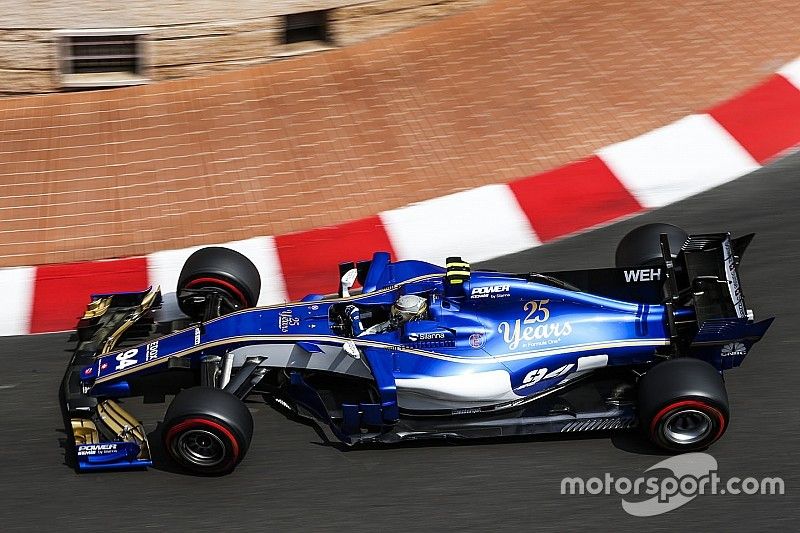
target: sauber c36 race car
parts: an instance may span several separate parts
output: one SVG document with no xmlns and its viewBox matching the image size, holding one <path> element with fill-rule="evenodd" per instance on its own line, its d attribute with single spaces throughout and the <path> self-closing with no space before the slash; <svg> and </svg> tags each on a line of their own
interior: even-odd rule
<svg viewBox="0 0 800 533">
<path fill-rule="evenodd" d="M 689 235 L 673 225 L 652 224 L 630 231 L 617 246 L 615 268 L 515 274 L 473 270 L 462 258 L 448 257 L 445 267 L 412 260 L 392 262 L 388 253 L 376 252 L 371 260 L 340 265 L 338 294 L 312 294 L 295 303 L 256 307 L 261 283 L 256 267 L 240 253 L 220 247 L 202 248 L 189 257 L 180 274 L 176 294 L 183 317 L 160 321 L 161 291 L 94 295 L 77 327 L 77 343 L 61 387 L 62 406 L 77 470 L 139 468 L 152 464 L 145 427 L 122 407 L 123 398 L 141 396 L 162 401 L 175 394 L 157 431 L 166 455 L 186 469 L 197 474 L 223 474 L 232 471 L 245 456 L 253 434 L 253 419 L 244 402 L 264 401 L 290 417 L 314 424 L 322 435 L 349 445 L 433 438 L 455 439 L 638 428 L 658 446 L 677 453 L 705 448 L 721 437 L 729 423 L 729 405 L 721 372 L 738 366 L 773 321 L 756 321 L 745 306 L 738 275 L 738 264 L 753 234 L 734 239 L 727 233 Z"/>
</svg>

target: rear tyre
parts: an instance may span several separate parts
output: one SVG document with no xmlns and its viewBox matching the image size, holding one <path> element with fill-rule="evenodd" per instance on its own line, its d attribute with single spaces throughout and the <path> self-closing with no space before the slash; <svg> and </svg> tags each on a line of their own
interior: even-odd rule
<svg viewBox="0 0 800 533">
<path fill-rule="evenodd" d="M 211 289 L 222 293 L 226 297 L 226 301 L 232 302 L 235 309 L 254 307 L 258 301 L 261 285 L 260 275 L 254 264 L 246 257 L 240 253 L 230 249 L 221 247 L 207 247 L 196 251 L 187 259 L 180 273 L 177 289 L 178 294 L 185 289 Z M 198 311 L 179 298 L 179 305 L 182 311 L 192 317 Z"/>
<path fill-rule="evenodd" d="M 640 379 L 638 385 L 638 407 L 641 426 L 652 441 L 658 446 L 668 450 L 681 453 L 705 449 L 721 437 L 729 424 L 729 408 L 727 394 L 722 377 L 716 369 L 704 361 L 690 358 L 676 358 L 657 364 Z"/>
<path fill-rule="evenodd" d="M 185 469 L 197 474 L 206 475 L 222 475 L 230 473 L 244 457 L 248 449 L 252 438 L 253 426 L 252 416 L 243 402 L 235 396 L 223 390 L 209 387 L 194 387 L 180 392 L 169 406 L 164 421 L 164 448 L 172 459 Z"/>
<path fill-rule="evenodd" d="M 667 233 L 671 254 L 675 257 L 688 237 L 688 233 L 679 227 L 671 224 L 661 223 L 652 223 L 635 228 L 627 233 L 618 244 L 615 255 L 615 266 L 620 267 L 646 267 L 659 265 L 663 262 L 660 245 L 660 233 Z"/>
</svg>

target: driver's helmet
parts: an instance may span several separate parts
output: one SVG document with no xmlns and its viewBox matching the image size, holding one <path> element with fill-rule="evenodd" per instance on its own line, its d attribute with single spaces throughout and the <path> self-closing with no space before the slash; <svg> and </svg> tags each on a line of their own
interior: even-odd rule
<svg viewBox="0 0 800 533">
<path fill-rule="evenodd" d="M 401 295 L 391 307 L 391 316 L 393 321 L 398 324 L 423 318 L 427 310 L 427 302 L 425 298 L 415 295 Z"/>
</svg>

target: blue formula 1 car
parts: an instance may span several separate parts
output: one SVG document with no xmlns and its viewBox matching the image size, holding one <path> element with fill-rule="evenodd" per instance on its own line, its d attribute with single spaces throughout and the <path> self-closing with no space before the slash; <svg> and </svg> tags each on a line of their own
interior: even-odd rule
<svg viewBox="0 0 800 533">
<path fill-rule="evenodd" d="M 719 439 L 729 423 L 729 407 L 721 372 L 739 365 L 773 320 L 755 322 L 744 302 L 736 268 L 753 235 L 732 239 L 728 233 L 689 235 L 673 225 L 657 224 L 639 227 L 624 237 L 617 248 L 616 268 L 521 274 L 475 271 L 462 258 L 449 258 L 445 268 L 418 261 L 391 262 L 388 253 L 376 253 L 371 260 L 341 265 L 338 295 L 308 295 L 302 301 L 256 308 L 261 283 L 255 266 L 241 254 L 218 246 L 199 250 L 188 259 L 180 275 L 176 295 L 184 317 L 159 321 L 160 291 L 95 295 L 77 329 L 78 343 L 61 386 L 62 404 L 78 470 L 142 467 L 151 464 L 148 436 L 141 423 L 123 408 L 121 398 L 140 396 L 161 401 L 174 394 L 159 431 L 165 451 L 176 463 L 197 474 L 223 474 L 232 471 L 245 455 L 253 433 L 253 419 L 244 402 L 262 399 L 290 417 L 313 422 L 326 437 L 350 444 L 429 438 L 465 438 L 618 429 L 638 427 L 658 446 L 677 452 L 703 449 Z"/>
</svg>

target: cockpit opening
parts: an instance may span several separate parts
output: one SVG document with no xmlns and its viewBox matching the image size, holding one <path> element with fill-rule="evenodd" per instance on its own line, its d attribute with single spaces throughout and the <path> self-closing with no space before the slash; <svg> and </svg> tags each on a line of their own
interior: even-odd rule
<svg viewBox="0 0 800 533">
<path fill-rule="evenodd" d="M 353 337 L 384 333 L 397 330 L 405 323 L 429 319 L 429 305 L 427 295 L 408 294 L 398 296 L 395 301 L 390 304 L 376 305 L 361 305 L 355 302 L 336 304 L 331 309 L 332 328 L 344 336 Z"/>
</svg>

